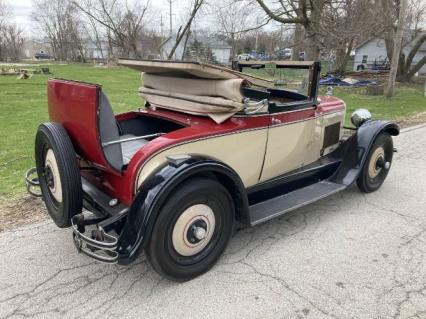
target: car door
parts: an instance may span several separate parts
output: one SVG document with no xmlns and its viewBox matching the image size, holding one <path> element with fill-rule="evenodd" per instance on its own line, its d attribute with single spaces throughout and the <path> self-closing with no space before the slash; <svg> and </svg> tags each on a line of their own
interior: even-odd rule
<svg viewBox="0 0 426 319">
<path fill-rule="evenodd" d="M 304 83 L 304 89 L 298 89 L 297 93 L 293 91 L 284 89 L 278 90 L 270 90 L 271 94 L 269 113 L 270 112 L 268 136 L 264 164 L 260 179 L 260 182 L 266 181 L 312 163 L 320 157 L 320 145 L 319 141 L 321 133 L 321 128 L 316 118 L 317 92 L 319 68 L 319 64 L 314 63 L 302 69 L 306 72 L 306 83 Z M 288 74 L 296 75 L 294 70 Z M 276 97 L 274 103 L 274 95 L 279 97 Z"/>
<path fill-rule="evenodd" d="M 298 110 L 286 111 L 271 114 L 266 151 L 263 168 L 260 181 L 265 181 L 312 163 L 319 158 L 319 147 L 315 136 L 316 132 L 315 107 L 311 105 Z"/>
</svg>

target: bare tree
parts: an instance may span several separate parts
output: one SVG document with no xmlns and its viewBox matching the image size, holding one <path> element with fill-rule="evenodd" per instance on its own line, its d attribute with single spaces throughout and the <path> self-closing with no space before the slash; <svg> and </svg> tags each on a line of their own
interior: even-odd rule
<svg viewBox="0 0 426 319">
<path fill-rule="evenodd" d="M 392 59 L 390 74 L 388 84 L 386 88 L 385 97 L 389 98 L 393 96 L 396 77 L 397 76 L 398 66 L 399 59 L 395 58 L 400 55 L 402 44 L 404 30 L 406 10 L 407 4 L 407 0 L 400 0 L 398 20 L 394 42 L 393 55 L 394 59 Z"/>
<path fill-rule="evenodd" d="M 84 48 L 84 43 L 81 35 L 83 34 L 81 21 L 79 21 L 76 9 L 70 0 L 59 0 L 55 1 L 45 0 L 33 0 L 33 7 L 32 18 L 38 25 L 42 32 L 46 35 L 50 42 L 54 57 L 61 60 L 76 60 L 85 61 Z"/>
<path fill-rule="evenodd" d="M 130 57 L 134 57 L 141 58 L 142 56 L 139 39 L 144 27 L 150 6 L 149 1 L 133 2 L 131 5 L 128 1 L 118 0 L 101 0 L 97 1 L 89 0 L 80 0 L 73 3 L 85 14 L 106 29 L 106 32 L 111 49 L 115 47 L 119 49 L 119 55 Z"/>
<path fill-rule="evenodd" d="M 325 5 L 325 4 L 331 0 L 282 0 L 271 3 L 267 3 L 263 0 L 256 0 L 259 5 L 270 18 L 280 23 L 287 24 L 300 24 L 303 26 L 305 33 L 305 57 L 309 60 L 315 60 L 319 59 L 320 49 L 320 39 L 319 26 Z"/>
<path fill-rule="evenodd" d="M 4 0 L 0 0 L 0 61 L 4 60 L 6 46 L 5 39 L 3 35 L 7 25 L 7 19 L 9 14 L 8 9 Z"/>
<path fill-rule="evenodd" d="M 369 37 L 375 25 L 375 20 L 371 10 L 364 10 L 371 4 L 371 0 L 341 0 L 327 3 L 324 10 L 320 25 L 320 31 L 322 35 L 323 42 L 323 46 L 329 51 L 335 52 L 336 57 L 335 72 L 340 74 L 344 74 L 352 51 L 357 43 L 361 40 Z"/>
<path fill-rule="evenodd" d="M 257 21 L 252 14 L 256 11 L 253 5 L 243 0 L 223 0 L 225 1 L 217 2 L 213 7 L 214 16 L 218 27 L 217 34 L 223 35 L 228 41 L 231 46 L 231 57 L 234 57 L 237 53 L 237 45 L 243 35 L 256 27 L 253 23 Z"/>
<path fill-rule="evenodd" d="M 426 63 L 426 57 L 424 57 L 414 64 L 413 62 L 415 57 L 426 40 L 426 35 L 421 28 L 421 24 L 424 20 L 426 12 L 426 3 L 414 0 L 409 0 L 407 6 L 407 10 L 405 22 L 403 28 L 404 29 L 400 53 L 397 58 L 398 62 L 397 80 L 409 82 L 413 77 Z M 385 40 L 387 55 L 391 62 L 394 60 L 394 47 L 397 36 L 397 27 L 394 22 L 398 20 L 400 9 L 400 0 L 379 0 L 379 6 L 375 9 L 381 14 L 376 14 L 377 19 L 377 24 L 376 28 L 378 35 L 383 36 Z"/>
<path fill-rule="evenodd" d="M 0 60 L 5 60 L 18 61 L 21 56 L 23 44 L 23 37 L 22 35 L 23 31 L 14 23 L 10 19 L 13 13 L 12 13 L 11 9 L 7 6 L 5 1 L 0 0 Z"/>
<path fill-rule="evenodd" d="M 169 60 L 173 58 L 176 50 L 179 45 L 188 32 L 190 32 L 191 27 L 194 20 L 198 12 L 202 6 L 205 1 L 206 0 L 192 0 L 191 10 L 188 18 L 184 26 L 181 25 L 178 30 L 176 37 L 175 42 L 171 50 L 168 55 Z"/>
</svg>

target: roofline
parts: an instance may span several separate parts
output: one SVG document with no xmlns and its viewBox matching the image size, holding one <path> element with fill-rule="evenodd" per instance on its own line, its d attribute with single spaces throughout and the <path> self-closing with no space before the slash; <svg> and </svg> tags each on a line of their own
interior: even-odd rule
<svg viewBox="0 0 426 319">
<path fill-rule="evenodd" d="M 266 64 L 275 64 L 277 68 L 308 68 L 312 67 L 315 63 L 315 61 L 290 61 L 286 60 L 282 61 L 276 61 L 272 60 L 268 61 L 262 61 L 250 60 L 248 61 L 237 61 L 239 67 L 245 67 L 243 66 L 250 67 L 265 67 Z"/>
<path fill-rule="evenodd" d="M 367 38 L 369 39 L 365 40 L 353 49 L 356 49 L 354 50 L 358 49 L 371 41 L 375 39 L 382 39 L 378 37 L 370 37 L 372 38 Z"/>
</svg>

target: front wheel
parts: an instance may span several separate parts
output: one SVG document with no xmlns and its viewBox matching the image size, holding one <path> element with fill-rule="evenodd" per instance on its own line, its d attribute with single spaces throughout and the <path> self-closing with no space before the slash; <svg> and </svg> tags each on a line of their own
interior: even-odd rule
<svg viewBox="0 0 426 319">
<path fill-rule="evenodd" d="M 362 192 L 369 193 L 375 191 L 380 188 L 386 178 L 390 168 L 393 156 L 393 143 L 392 138 L 389 133 L 383 132 L 376 139 L 369 153 L 366 161 L 360 175 L 357 180 L 357 185 Z"/>
<path fill-rule="evenodd" d="M 159 273 L 173 280 L 182 281 L 191 279 L 205 272 L 212 267 L 225 249 L 233 231 L 234 213 L 234 207 L 232 199 L 226 188 L 216 181 L 205 178 L 192 178 L 178 187 L 162 208 L 153 229 L 152 235 L 146 249 L 148 259 L 155 270 Z"/>
</svg>

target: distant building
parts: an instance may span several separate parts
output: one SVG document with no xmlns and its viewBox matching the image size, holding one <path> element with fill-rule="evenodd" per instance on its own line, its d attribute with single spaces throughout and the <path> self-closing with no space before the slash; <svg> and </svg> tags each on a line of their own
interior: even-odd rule
<svg viewBox="0 0 426 319">
<path fill-rule="evenodd" d="M 202 46 L 211 50 L 214 56 L 216 62 L 220 64 L 228 64 L 230 60 L 232 47 L 225 42 L 214 37 L 197 37 L 191 36 L 188 40 L 187 48 L 195 41 L 201 42 Z M 162 58 L 166 58 L 171 51 L 175 43 L 176 36 L 174 35 L 166 39 L 162 47 Z M 174 55 L 174 59 L 181 60 L 184 54 L 184 50 L 185 38 L 179 44 L 176 49 Z"/>
<path fill-rule="evenodd" d="M 36 56 L 51 56 L 50 44 L 49 43 L 46 39 L 37 40 L 31 39 L 33 40 L 25 40 L 23 44 L 23 48 L 22 53 L 24 59 L 35 59 Z"/>
<path fill-rule="evenodd" d="M 85 48 L 85 52 L 84 52 L 86 59 L 95 60 L 103 60 L 108 58 L 109 54 L 109 49 L 108 42 L 106 41 L 100 41 L 100 44 L 98 44 L 93 41 L 89 39 L 87 39 L 84 46 Z"/>
<path fill-rule="evenodd" d="M 377 37 L 368 40 L 362 43 L 355 49 L 354 64 L 354 71 L 378 69 L 385 69 L 389 67 L 389 61 L 386 49 L 385 40 Z M 413 60 L 412 65 L 416 65 L 426 54 L 426 43 L 423 44 L 418 51 Z M 420 33 L 418 36 L 406 45 L 404 46 L 403 50 L 405 55 L 407 56 L 420 36 L 421 36 L 425 33 Z M 426 75 L 426 65 L 420 69 L 419 74 L 422 75 Z"/>
<path fill-rule="evenodd" d="M 215 38 L 209 38 L 211 39 L 207 39 L 206 43 L 203 43 L 206 45 L 211 49 L 214 56 L 215 56 L 216 60 L 219 64 L 228 64 L 230 60 L 231 55 L 232 47 L 229 45 L 224 41 L 219 40 Z"/>
</svg>

